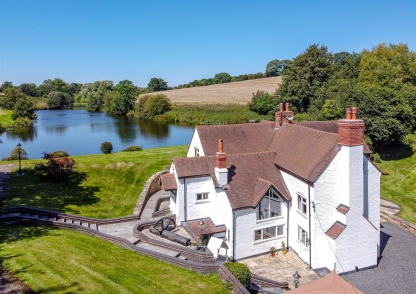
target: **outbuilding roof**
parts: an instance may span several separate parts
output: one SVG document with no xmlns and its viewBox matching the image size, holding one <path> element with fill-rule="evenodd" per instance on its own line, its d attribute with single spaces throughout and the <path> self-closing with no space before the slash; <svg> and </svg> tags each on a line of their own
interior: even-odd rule
<svg viewBox="0 0 416 294">
<path fill-rule="evenodd" d="M 173 174 L 164 174 L 163 176 L 162 174 L 160 178 L 161 180 L 163 190 L 167 191 L 171 190 L 175 190 L 177 189 L 177 185 L 175 175 Z"/>
</svg>

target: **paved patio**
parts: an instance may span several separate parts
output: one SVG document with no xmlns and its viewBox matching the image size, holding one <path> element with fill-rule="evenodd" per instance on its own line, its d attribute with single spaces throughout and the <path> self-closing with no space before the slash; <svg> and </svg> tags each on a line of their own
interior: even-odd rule
<svg viewBox="0 0 416 294">
<path fill-rule="evenodd" d="M 301 277 L 299 280 L 299 285 L 303 285 L 315 280 L 320 279 L 318 275 L 292 251 L 287 252 L 284 256 L 280 251 L 273 257 L 268 254 L 242 260 L 240 262 L 247 265 L 251 272 L 259 276 L 280 282 L 288 282 L 290 286 L 289 287 L 293 289 L 295 288 L 293 281 L 293 275 L 297 270 Z"/>
</svg>

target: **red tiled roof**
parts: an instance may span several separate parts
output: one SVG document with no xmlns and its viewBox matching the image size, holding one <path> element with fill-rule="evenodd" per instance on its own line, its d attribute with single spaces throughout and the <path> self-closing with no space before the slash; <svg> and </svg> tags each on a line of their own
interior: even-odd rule
<svg viewBox="0 0 416 294">
<path fill-rule="evenodd" d="M 163 174 L 165 175 L 161 175 L 160 180 L 161 178 L 162 186 L 163 190 L 168 191 L 177 189 L 177 185 L 175 175 L 173 174 Z"/>
<path fill-rule="evenodd" d="M 268 150 L 273 150 L 278 153 L 274 161 L 276 165 L 284 170 L 310 182 L 315 182 L 321 174 L 338 152 L 337 143 L 338 137 L 336 134 L 325 132 L 315 130 L 292 124 L 284 124 L 280 129 L 276 131 L 273 140 Z"/>
<path fill-rule="evenodd" d="M 215 226 L 215 225 L 210 218 L 203 218 L 204 226 L 203 230 L 203 234 L 212 234 L 226 231 L 226 229 L 225 225 Z M 186 222 L 186 226 L 187 225 L 189 229 L 191 229 L 195 236 L 199 237 L 200 233 L 200 220 L 196 220 L 194 221 L 190 221 Z"/>
<path fill-rule="evenodd" d="M 332 226 L 326 233 L 328 236 L 335 240 L 343 231 L 346 227 L 347 226 L 343 224 L 337 221 L 337 222 L 332 225 Z"/>
<path fill-rule="evenodd" d="M 274 122 L 268 121 L 263 121 L 260 123 L 236 124 L 226 125 L 196 126 L 202 145 L 205 156 L 215 155 L 218 150 L 218 139 L 224 139 L 224 152 L 228 154 L 236 154 L 257 152 L 266 151 L 275 127 Z"/>
<path fill-rule="evenodd" d="M 338 134 L 338 122 L 337 120 L 333 120 L 331 121 L 305 121 L 297 122 L 294 124 L 299 125 L 305 127 L 310 128 L 321 131 Z M 372 153 L 365 141 L 363 147 L 363 153 L 366 154 L 370 154 Z"/>
<path fill-rule="evenodd" d="M 228 183 L 226 193 L 231 205 L 232 209 L 239 209 L 247 207 L 253 207 L 254 199 L 257 199 L 265 187 L 259 187 L 259 177 L 264 182 L 272 184 L 280 195 L 286 200 L 290 200 L 291 197 L 280 172 L 276 167 L 273 162 L 276 156 L 276 152 L 258 152 L 254 153 L 238 154 L 227 155 Z M 215 165 L 215 156 L 205 156 L 203 157 L 194 157 L 174 159 L 173 161 L 179 178 L 181 178 L 210 175 L 212 178 L 216 187 L 219 187 L 214 173 Z"/>
<path fill-rule="evenodd" d="M 337 210 L 337 211 L 345 215 L 347 214 L 350 208 L 348 206 L 341 204 L 336 208 Z"/>
</svg>

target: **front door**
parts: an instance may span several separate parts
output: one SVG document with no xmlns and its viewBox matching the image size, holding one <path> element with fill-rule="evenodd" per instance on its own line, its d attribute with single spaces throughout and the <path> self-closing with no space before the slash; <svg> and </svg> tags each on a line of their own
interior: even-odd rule
<svg viewBox="0 0 416 294">
<path fill-rule="evenodd" d="M 309 260 L 308 259 L 308 233 L 299 226 L 298 227 L 298 239 L 300 248 L 299 249 L 299 254 L 301 258 L 305 261 Z"/>
</svg>

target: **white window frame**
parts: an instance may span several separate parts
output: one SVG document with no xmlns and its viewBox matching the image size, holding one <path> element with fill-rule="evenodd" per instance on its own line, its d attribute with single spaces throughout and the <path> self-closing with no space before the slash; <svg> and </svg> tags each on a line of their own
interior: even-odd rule
<svg viewBox="0 0 416 294">
<path fill-rule="evenodd" d="M 268 191 L 259 202 L 256 214 L 257 221 L 263 221 L 272 219 L 282 217 L 282 202 L 280 198 L 277 193 L 276 193 L 271 189 L 268 190 Z M 259 210 L 261 210 L 261 202 L 266 196 L 269 201 L 267 211 L 268 211 L 269 217 L 265 218 L 260 218 L 260 215 L 263 213 Z M 271 198 L 276 198 L 276 200 L 272 200 L 279 203 L 279 210 L 280 214 L 272 217 L 270 216 L 271 214 Z M 272 197 L 273 194 L 276 197 Z"/>
<path fill-rule="evenodd" d="M 199 157 L 200 156 L 199 149 L 198 147 L 194 146 L 194 155 L 195 157 Z"/>
<path fill-rule="evenodd" d="M 305 245 L 305 247 L 307 247 L 309 246 L 308 241 L 308 232 L 302 228 L 303 227 L 298 226 L 298 234 L 297 241 Z M 304 241 L 303 239 L 304 236 Z"/>
<path fill-rule="evenodd" d="M 204 202 L 209 202 L 209 194 L 208 192 L 204 192 L 202 193 L 196 193 L 195 196 L 195 200 L 197 203 Z M 198 200 L 198 196 L 201 195 L 201 199 Z"/>
<path fill-rule="evenodd" d="M 258 229 L 254 230 L 253 235 L 253 239 L 254 243 L 257 243 L 272 240 L 277 239 L 283 237 L 285 237 L 284 228 L 285 224 L 281 224 L 281 225 L 272 226 Z M 275 234 L 277 234 L 273 237 L 268 238 L 264 239 L 264 229 L 275 228 Z M 260 235 L 261 237 L 260 239 L 256 240 L 256 231 L 261 231 Z M 279 227 L 283 228 L 281 230 L 282 234 L 278 235 L 278 229 Z"/>
<path fill-rule="evenodd" d="M 297 194 L 298 197 L 297 202 L 297 210 L 304 215 L 307 215 L 307 203 L 306 198 L 301 195 L 302 194 Z"/>
</svg>

